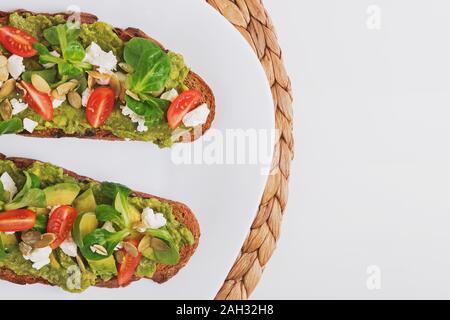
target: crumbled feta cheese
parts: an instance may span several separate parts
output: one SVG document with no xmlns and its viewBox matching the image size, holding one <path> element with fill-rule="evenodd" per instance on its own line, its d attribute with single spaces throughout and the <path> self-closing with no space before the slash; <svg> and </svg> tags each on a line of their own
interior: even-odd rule
<svg viewBox="0 0 450 320">
<path fill-rule="evenodd" d="M 23 121 L 23 125 L 24 129 L 30 133 L 32 133 L 37 126 L 38 126 L 38 122 L 32 120 L 28 118 L 24 118 Z"/>
<path fill-rule="evenodd" d="M 171 89 L 171 90 L 166 92 L 162 94 L 160 98 L 166 100 L 173 102 L 178 96 L 178 93 L 176 89 Z"/>
<path fill-rule="evenodd" d="M 184 116 L 183 120 L 183 124 L 188 127 L 193 127 L 205 124 L 208 118 L 210 111 L 207 105 L 203 104 L 198 107 Z"/>
<path fill-rule="evenodd" d="M 45 63 L 47 64 L 43 64 L 43 67 L 47 69 L 49 69 L 55 66 L 55 64 L 53 63 Z M 51 51 L 50 54 L 55 57 L 60 57 L 60 55 L 57 51 L 53 50 L 55 51 Z"/>
<path fill-rule="evenodd" d="M 60 107 L 64 102 L 66 100 L 53 99 L 52 104 L 54 109 L 56 109 Z"/>
<path fill-rule="evenodd" d="M 86 107 L 87 104 L 91 93 L 91 90 L 88 88 L 87 88 L 83 91 L 82 96 L 82 106 Z"/>
<path fill-rule="evenodd" d="M 8 62 L 7 67 L 9 72 L 12 77 L 13 78 L 17 80 L 20 76 L 25 70 L 25 67 L 23 63 L 23 57 L 22 57 L 15 55 L 13 55 L 8 58 Z"/>
<path fill-rule="evenodd" d="M 112 51 L 106 52 L 102 50 L 100 46 L 96 42 L 92 42 L 90 46 L 86 50 L 86 55 L 84 61 L 98 67 L 98 71 L 101 73 L 107 73 L 116 70 L 118 61 L 116 57 Z"/>
<path fill-rule="evenodd" d="M 52 249 L 48 246 L 43 248 L 35 249 L 28 255 L 23 255 L 24 259 L 29 260 L 34 263 L 32 265 L 33 269 L 39 270 L 46 265 L 50 263 L 50 259 L 49 257 L 52 251 Z"/>
<path fill-rule="evenodd" d="M 10 200 L 12 200 L 13 196 L 17 193 L 18 190 L 15 183 L 11 177 L 7 172 L 5 172 L 1 175 L 0 180 L 1 184 L 2 183 L 4 190 L 8 192 Z"/>
<path fill-rule="evenodd" d="M 63 252 L 67 255 L 71 257 L 76 257 L 77 255 L 77 246 L 72 237 L 70 233 L 69 233 L 68 237 L 61 243 L 60 247 Z"/>
<path fill-rule="evenodd" d="M 11 99 L 13 100 L 10 100 L 11 105 L 13 109 L 12 111 L 12 115 L 16 115 L 25 110 L 28 108 L 28 104 L 23 102 L 16 99 Z"/>
<path fill-rule="evenodd" d="M 161 213 L 155 213 L 153 209 L 152 209 L 148 207 L 143 210 L 143 211 L 141 215 L 142 217 L 143 224 L 147 227 L 151 229 L 158 229 L 166 225 L 167 221 L 163 214 Z"/>
<path fill-rule="evenodd" d="M 144 132 L 148 131 L 148 127 L 145 124 L 145 118 L 137 114 L 127 106 L 121 106 L 122 114 L 129 117 L 133 123 L 137 123 L 138 124 L 137 131 L 140 132 Z"/>
<path fill-rule="evenodd" d="M 112 222 L 110 221 L 106 221 L 108 222 L 105 222 L 102 228 L 103 229 L 108 231 L 112 233 L 116 232 L 116 231 L 114 227 Z"/>
</svg>

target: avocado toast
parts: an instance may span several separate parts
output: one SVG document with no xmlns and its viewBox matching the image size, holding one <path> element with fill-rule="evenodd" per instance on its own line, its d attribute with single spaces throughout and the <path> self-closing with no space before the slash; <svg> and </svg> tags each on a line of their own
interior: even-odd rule
<svg viewBox="0 0 450 320">
<path fill-rule="evenodd" d="M 70 13 L 39 14 L 21 10 L 13 12 L 0 12 L 0 134 L 13 133 L 36 137 L 72 137 L 107 140 L 127 140 L 150 141 L 161 147 L 171 147 L 173 143 L 193 141 L 201 136 L 210 128 L 215 115 L 215 99 L 212 91 L 202 78 L 188 69 L 181 55 L 168 50 L 137 28 L 120 29 L 98 21 L 96 16 L 86 13 L 79 14 L 79 24 L 71 23 L 73 17 Z"/>
<path fill-rule="evenodd" d="M 59 286 L 63 289 L 72 292 L 81 292 L 92 286 L 114 288 L 126 286 L 132 281 L 149 278 L 161 284 L 171 278 L 187 263 L 197 247 L 200 235 L 199 225 L 193 213 L 186 205 L 147 194 L 131 191 L 123 185 L 107 182 L 101 183 L 50 164 L 23 158 L 7 158 L 0 153 L 0 279 L 19 284 L 32 284 L 39 283 Z"/>
</svg>

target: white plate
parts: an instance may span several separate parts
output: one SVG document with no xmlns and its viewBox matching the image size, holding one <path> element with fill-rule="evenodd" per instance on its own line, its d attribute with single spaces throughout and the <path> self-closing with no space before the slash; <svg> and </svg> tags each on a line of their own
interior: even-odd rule
<svg viewBox="0 0 450 320">
<path fill-rule="evenodd" d="M 1 136 L 0 141 L 0 152 L 10 156 L 21 156 L 48 161 L 96 179 L 121 182 L 134 189 L 181 201 L 189 205 L 199 220 L 202 232 L 199 248 L 187 266 L 175 277 L 162 286 L 147 280 L 137 282 L 124 289 L 109 289 L 91 288 L 81 295 L 68 294 L 59 289 L 48 286 L 36 285 L 24 287 L 0 281 L 0 299 L 28 298 L 51 299 L 165 299 L 202 298 L 209 299 L 214 297 L 235 260 L 255 215 L 267 178 L 262 172 L 265 165 L 177 165 L 172 162 L 171 150 L 160 150 L 149 143 L 133 142 L 108 142 L 73 139 L 47 139 L 43 140 L 13 136 Z M 44 12 L 64 11 L 69 5 L 76 4 L 84 11 L 96 14 L 102 20 L 120 27 L 139 27 L 171 49 L 184 55 L 188 64 L 207 81 L 214 90 L 217 101 L 217 115 L 213 126 L 219 134 L 228 129 L 274 129 L 274 119 L 271 93 L 263 70 L 256 57 L 241 35 L 219 14 L 202 0 L 142 1 L 134 0 L 122 1 L 102 1 L 72 0 L 44 1 L 17 0 L 8 4 L 2 4 L 0 10 L 10 10 L 22 8 Z M 271 157 L 273 147 L 269 146 L 266 157 Z M 206 137 L 212 138 L 215 134 L 212 130 Z M 195 145 L 202 145 L 200 140 Z"/>
</svg>

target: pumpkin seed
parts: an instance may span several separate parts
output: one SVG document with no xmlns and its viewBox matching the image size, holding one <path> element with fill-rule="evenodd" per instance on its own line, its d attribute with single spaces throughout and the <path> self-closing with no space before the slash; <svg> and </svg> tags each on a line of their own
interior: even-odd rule
<svg viewBox="0 0 450 320">
<path fill-rule="evenodd" d="M 31 253 L 33 249 L 32 247 L 24 242 L 20 242 L 19 245 L 19 249 L 24 256 L 29 256 Z"/>
<path fill-rule="evenodd" d="M 33 244 L 33 247 L 36 248 L 44 248 L 48 246 L 56 240 L 56 235 L 52 233 L 46 233 L 42 235 L 40 240 Z"/>
<path fill-rule="evenodd" d="M 14 79 L 10 79 L 3 83 L 3 84 L 0 89 L 0 99 L 7 97 L 13 92 L 16 86 L 16 82 Z"/>
<path fill-rule="evenodd" d="M 147 226 L 142 222 L 137 222 L 133 224 L 132 227 L 135 230 L 142 233 L 143 232 L 146 230 Z"/>
<path fill-rule="evenodd" d="M 82 106 L 82 98 L 79 93 L 75 91 L 72 91 L 68 93 L 67 97 L 70 105 L 75 108 L 79 110 Z"/>
<path fill-rule="evenodd" d="M 124 260 L 124 255 L 123 251 L 116 251 L 114 254 L 114 256 L 116 260 L 119 264 L 122 264 Z"/>
<path fill-rule="evenodd" d="M 88 76 L 88 88 L 92 90 L 94 87 L 96 83 L 96 79 L 90 76 Z"/>
<path fill-rule="evenodd" d="M 41 233 L 38 231 L 29 231 L 22 233 L 21 238 L 23 242 L 31 246 L 35 244 L 37 242 L 41 240 Z"/>
<path fill-rule="evenodd" d="M 119 96 L 119 100 L 123 103 L 125 103 L 126 89 L 125 84 L 121 82 L 121 90 Z"/>
<path fill-rule="evenodd" d="M 140 101 L 140 99 L 138 95 L 133 92 L 129 90 L 126 90 L 126 94 L 132 98 L 137 101 Z"/>
<path fill-rule="evenodd" d="M 151 247 L 156 250 L 161 251 L 165 251 L 169 249 L 169 246 L 163 241 L 157 238 L 152 238 L 151 243 Z"/>
<path fill-rule="evenodd" d="M 106 248 L 98 244 L 96 244 L 91 246 L 90 245 L 90 250 L 93 252 L 103 256 L 107 256 L 108 254 Z"/>
<path fill-rule="evenodd" d="M 68 82 L 62 84 L 57 87 L 56 89 L 59 95 L 66 95 L 71 91 L 75 90 L 79 85 L 78 81 L 73 79 Z"/>
<path fill-rule="evenodd" d="M 58 90 L 57 89 L 53 89 L 55 90 L 52 90 L 51 95 L 53 99 L 64 101 L 66 100 L 66 95 L 63 95 L 59 94 Z"/>
<path fill-rule="evenodd" d="M 132 244 L 127 242 L 124 242 L 123 245 L 124 248 L 127 252 L 128 253 L 134 257 L 137 257 L 139 253 L 137 248 Z"/>
<path fill-rule="evenodd" d="M 82 259 L 77 254 L 76 259 L 77 263 L 80 268 L 82 272 L 86 272 L 86 268 L 84 263 Z"/>
<path fill-rule="evenodd" d="M 31 78 L 31 81 L 34 87 L 39 91 L 43 93 L 47 93 L 50 92 L 51 89 L 49 85 L 46 80 L 39 75 L 37 74 L 33 74 Z"/>
<path fill-rule="evenodd" d="M 9 77 L 9 72 L 7 66 L 2 66 L 4 67 L 0 67 L 0 81 L 6 81 Z"/>
<path fill-rule="evenodd" d="M 124 62 L 120 62 L 122 63 L 119 63 L 119 67 L 123 70 L 128 73 L 132 73 L 134 72 L 134 68 L 130 65 Z"/>
<path fill-rule="evenodd" d="M 118 77 L 119 81 L 125 83 L 127 79 L 127 75 L 121 72 L 117 72 L 114 74 Z"/>
<path fill-rule="evenodd" d="M 110 87 L 114 90 L 116 99 L 119 96 L 121 92 L 121 88 L 122 86 L 120 81 L 117 75 L 113 74 L 114 75 L 111 75 L 110 81 L 109 83 Z"/>
<path fill-rule="evenodd" d="M 6 57 L 2 55 L 0 55 L 0 66 L 1 68 L 7 66 L 8 61 Z"/>
<path fill-rule="evenodd" d="M 0 116 L 3 120 L 7 120 L 11 119 L 12 115 L 12 106 L 9 100 L 7 99 L 6 99 L 0 103 Z"/>
<path fill-rule="evenodd" d="M 113 74 L 109 74 L 101 73 L 97 71 L 88 71 L 88 73 L 89 77 L 94 78 L 99 85 L 108 85 L 110 82 L 112 75 Z"/>
<path fill-rule="evenodd" d="M 149 235 L 145 235 L 141 240 L 138 246 L 138 251 L 142 253 L 143 252 L 148 248 L 151 246 L 151 241 L 152 237 Z"/>
<path fill-rule="evenodd" d="M 27 93 L 26 89 L 18 82 L 15 82 L 15 85 L 18 90 L 20 90 L 23 95 L 26 95 Z M 14 80 L 13 78 L 12 80 Z"/>
</svg>

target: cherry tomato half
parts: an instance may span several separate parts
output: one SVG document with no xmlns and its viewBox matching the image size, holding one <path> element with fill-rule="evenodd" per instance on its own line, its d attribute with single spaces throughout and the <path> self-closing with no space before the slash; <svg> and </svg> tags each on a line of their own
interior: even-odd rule
<svg viewBox="0 0 450 320">
<path fill-rule="evenodd" d="M 118 284 L 122 287 L 128 285 L 132 280 L 135 272 L 139 264 L 142 257 L 142 254 L 139 252 L 137 256 L 135 257 L 129 253 L 125 249 L 121 249 L 124 254 L 124 259 L 122 263 L 119 268 L 118 275 Z M 133 240 L 126 241 L 137 248 L 139 242 L 133 238 Z"/>
<path fill-rule="evenodd" d="M 30 34 L 20 29 L 10 26 L 4 26 L 0 28 L 0 42 L 4 48 L 13 54 L 26 58 L 32 57 L 36 55 L 37 51 L 33 48 L 33 44 L 37 42 L 37 39 Z"/>
<path fill-rule="evenodd" d="M 49 94 L 43 93 L 39 91 L 31 84 L 21 80 L 20 84 L 25 90 L 26 92 L 24 96 L 25 100 L 33 110 L 37 112 L 44 120 L 48 121 L 53 120 L 54 110 L 51 98 Z"/>
<path fill-rule="evenodd" d="M 98 128 L 106 122 L 112 111 L 115 103 L 115 93 L 113 89 L 108 87 L 99 87 L 90 94 L 86 108 L 86 113 L 87 119 L 90 125 L 95 128 Z"/>
<path fill-rule="evenodd" d="M 34 227 L 36 218 L 36 214 L 32 211 L 27 209 L 20 209 L 16 210 L 13 210 L 0 213 L 0 232 L 12 232 L 25 231 L 30 229 Z"/>
<path fill-rule="evenodd" d="M 56 235 L 56 239 L 51 243 L 50 248 L 54 249 L 60 246 L 60 245 L 68 236 L 71 230 L 75 220 L 77 216 L 77 212 L 73 207 L 65 205 L 57 208 L 52 212 L 47 225 L 47 232 L 52 233 Z"/>
<path fill-rule="evenodd" d="M 179 127 L 185 115 L 193 109 L 198 105 L 201 99 L 201 93 L 196 90 L 189 90 L 182 93 L 173 101 L 168 110 L 167 115 L 168 122 L 170 128 L 175 129 Z"/>
</svg>

